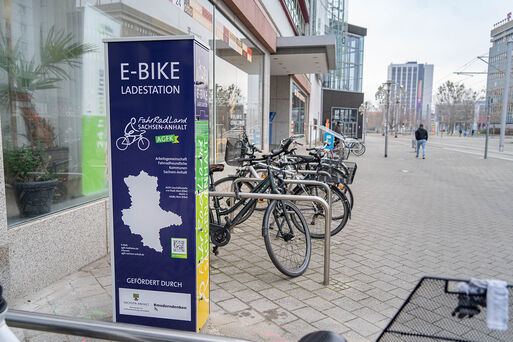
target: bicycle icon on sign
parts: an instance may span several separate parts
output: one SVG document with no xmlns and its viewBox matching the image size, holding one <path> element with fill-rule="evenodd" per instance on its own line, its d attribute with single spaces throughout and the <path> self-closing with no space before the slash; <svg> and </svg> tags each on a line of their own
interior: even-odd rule
<svg viewBox="0 0 513 342">
<path fill-rule="evenodd" d="M 116 146 L 119 150 L 123 151 L 127 149 L 131 144 L 137 143 L 138 148 L 142 151 L 144 151 L 149 148 L 150 142 L 147 138 L 143 136 L 146 131 L 144 130 L 137 130 L 134 126 L 136 120 L 135 118 L 131 118 L 130 122 L 126 125 L 125 130 L 124 136 L 120 137 L 116 140 Z"/>
</svg>

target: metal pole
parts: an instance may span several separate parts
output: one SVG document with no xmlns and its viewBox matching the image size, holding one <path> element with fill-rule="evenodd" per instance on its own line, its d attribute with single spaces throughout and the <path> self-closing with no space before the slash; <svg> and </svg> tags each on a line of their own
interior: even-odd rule
<svg viewBox="0 0 513 342">
<path fill-rule="evenodd" d="M 366 113 L 367 107 L 368 106 L 364 105 L 363 122 L 362 126 L 363 128 L 362 136 L 363 138 L 363 143 L 365 143 L 366 133 L 366 129 L 367 125 L 366 120 Z"/>
<path fill-rule="evenodd" d="M 504 142 L 506 126 L 506 120 L 508 109 L 510 83 L 511 70 L 512 54 L 513 44 L 513 40 L 509 39 L 507 43 L 507 48 L 506 69 L 504 89 L 502 110 L 501 127 L 500 133 L 499 152 L 504 152 Z"/>
<path fill-rule="evenodd" d="M 395 116 L 394 121 L 395 131 L 394 138 L 397 138 L 398 120 L 398 107 L 399 101 L 396 95 L 395 112 Z"/>
<path fill-rule="evenodd" d="M 7 326 L 25 329 L 43 331 L 69 335 L 82 336 L 101 339 L 120 341 L 137 342 L 143 341 L 154 342 L 223 342 L 246 342 L 248 341 L 229 337 L 210 335 L 137 325 L 122 323 L 116 323 L 81 319 L 49 314 L 15 310 L 8 310 L 6 317 Z"/>
<path fill-rule="evenodd" d="M 388 156 L 388 121 L 390 109 L 390 93 L 391 81 L 387 81 L 387 106 L 385 122 L 385 146 L 384 157 L 387 158 Z"/>
<path fill-rule="evenodd" d="M 312 145 L 312 124 L 310 124 L 309 127 L 309 147 L 313 146 Z"/>
<path fill-rule="evenodd" d="M 487 159 L 488 148 L 489 132 L 490 116 L 487 116 L 487 120 L 486 135 L 485 146 L 484 155 L 484 159 Z"/>
</svg>

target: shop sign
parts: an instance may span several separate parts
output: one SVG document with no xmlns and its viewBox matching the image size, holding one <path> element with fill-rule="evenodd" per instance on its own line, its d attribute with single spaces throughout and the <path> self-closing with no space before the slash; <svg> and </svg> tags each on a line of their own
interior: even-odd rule
<svg viewBox="0 0 513 342">
<path fill-rule="evenodd" d="M 197 331 L 206 322 L 209 312 L 208 170 L 208 120 L 209 116 L 208 95 L 209 50 L 193 38 L 189 37 L 141 38 L 134 40 L 114 39 L 106 40 L 106 58 L 108 81 L 108 116 L 110 172 L 111 255 L 112 256 L 114 321 L 190 331 Z"/>
</svg>

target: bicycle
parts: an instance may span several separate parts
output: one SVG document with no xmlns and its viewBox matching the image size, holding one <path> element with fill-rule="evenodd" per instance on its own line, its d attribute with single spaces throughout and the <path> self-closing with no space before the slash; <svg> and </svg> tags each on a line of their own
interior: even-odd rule
<svg viewBox="0 0 513 342">
<path fill-rule="evenodd" d="M 269 257 L 278 270 L 289 277 L 297 277 L 304 273 L 309 265 L 311 254 L 311 240 L 308 226 L 303 215 L 293 202 L 282 200 L 272 200 L 264 213 L 262 225 L 262 234 Z M 232 207 L 228 208 L 222 208 L 218 197 L 213 196 L 213 207 L 209 208 L 210 228 L 210 239 L 214 246 L 213 253 L 218 255 L 218 248 L 226 245 L 230 242 L 232 228 L 238 224 L 240 220 L 253 212 L 258 198 L 249 200 L 237 198 Z M 264 193 L 269 190 L 275 194 L 280 194 L 283 188 L 279 177 L 274 174 L 275 168 L 269 165 L 271 156 L 267 156 L 268 176 L 259 183 L 252 189 L 251 193 Z M 210 191 L 216 191 L 213 174 L 224 170 L 224 164 L 214 164 L 210 166 L 209 179 Z M 233 220 L 229 219 L 228 214 L 238 211 Z M 226 222 L 222 224 L 223 216 Z M 236 187 L 235 194 L 239 193 Z"/>
<path fill-rule="evenodd" d="M 340 151 L 340 149 L 349 151 L 349 152 L 354 154 L 356 156 L 360 156 L 364 154 L 366 150 L 365 144 L 357 139 L 344 137 L 343 139 L 338 139 L 337 143 L 334 146 L 334 150 Z M 338 146 L 341 142 L 343 146 Z M 346 158 L 343 159 L 347 159 L 347 156 Z"/>
<path fill-rule="evenodd" d="M 142 135 L 146 132 L 144 131 L 140 131 L 142 132 L 136 135 L 131 135 L 120 137 L 116 140 L 116 146 L 119 150 L 123 151 L 125 150 L 131 145 L 137 142 L 137 144 L 138 148 L 142 151 L 144 151 L 149 148 L 150 144 L 150 141 L 145 137 Z"/>
</svg>

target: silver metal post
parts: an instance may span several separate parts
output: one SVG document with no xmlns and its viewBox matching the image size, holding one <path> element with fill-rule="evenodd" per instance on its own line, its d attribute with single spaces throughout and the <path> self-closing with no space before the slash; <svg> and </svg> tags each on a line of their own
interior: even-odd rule
<svg viewBox="0 0 513 342">
<path fill-rule="evenodd" d="M 384 157 L 387 158 L 388 154 L 388 125 L 389 125 L 388 121 L 390 109 L 390 93 L 391 81 L 387 81 L 387 106 L 385 122 L 385 146 Z"/>
<path fill-rule="evenodd" d="M 484 155 L 484 159 L 487 159 L 488 149 L 489 134 L 490 116 L 490 109 L 491 105 L 493 102 L 493 98 L 491 97 L 489 97 L 487 109 L 487 116 L 486 133 L 485 146 Z"/>
<path fill-rule="evenodd" d="M 312 124 L 310 124 L 309 127 L 309 147 L 313 146 L 312 145 Z"/>
<path fill-rule="evenodd" d="M 8 310 L 6 317 L 6 321 L 9 326 L 25 329 L 44 331 L 62 334 L 88 337 L 109 340 L 135 342 L 145 341 L 152 342 L 221 342 L 248 342 L 245 340 L 221 336 L 210 335 L 137 325 L 122 323 L 117 323 L 80 319 L 62 316 L 16 310 Z"/>
<path fill-rule="evenodd" d="M 513 40 L 511 38 L 507 43 L 507 49 L 506 68 L 504 89 L 502 109 L 501 128 L 500 133 L 499 152 L 504 152 L 504 142 L 506 127 L 506 119 L 507 117 L 510 88 L 511 65 L 512 59 Z"/>
</svg>

